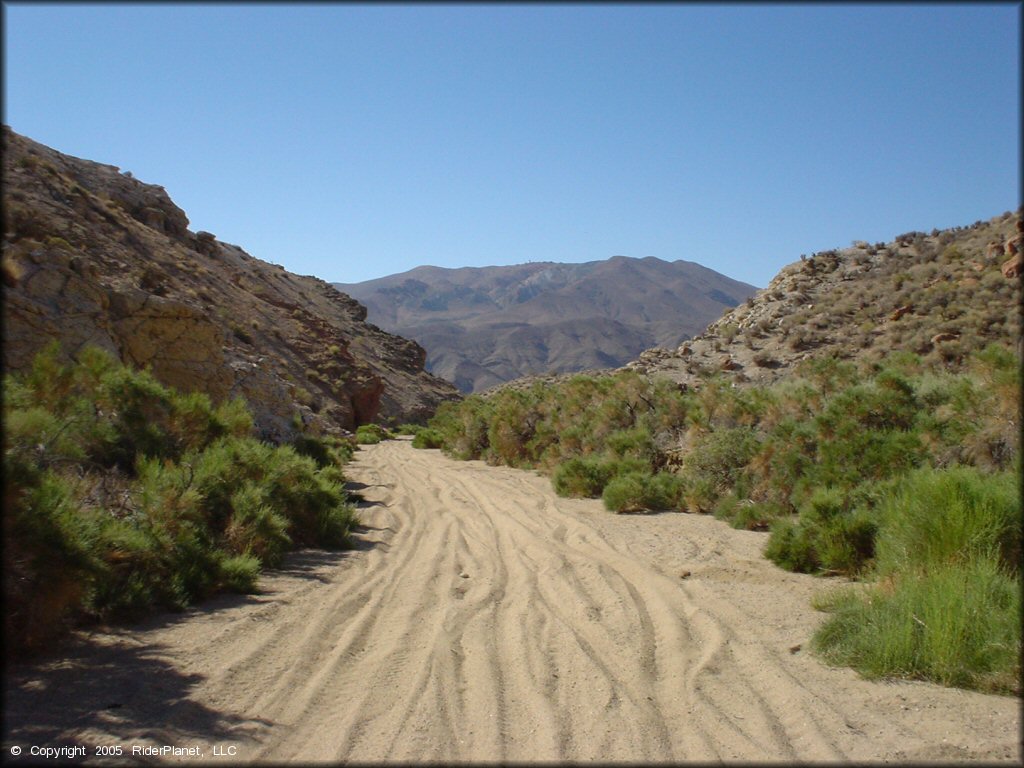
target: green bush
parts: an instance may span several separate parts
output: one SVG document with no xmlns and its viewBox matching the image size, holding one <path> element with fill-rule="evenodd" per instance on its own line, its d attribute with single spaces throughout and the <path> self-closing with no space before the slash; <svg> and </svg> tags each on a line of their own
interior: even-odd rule
<svg viewBox="0 0 1024 768">
<path fill-rule="evenodd" d="M 256 585 L 261 567 L 260 558 L 244 554 L 224 558 L 220 563 L 220 578 L 225 589 L 229 591 L 244 594 L 250 594 L 257 591 Z"/>
<path fill-rule="evenodd" d="M 357 427 L 355 435 L 355 440 L 358 445 L 367 445 L 376 444 L 384 440 L 392 439 L 394 435 L 382 426 L 377 424 L 367 424 Z"/>
<path fill-rule="evenodd" d="M 898 677 L 924 679 L 947 685 L 972 688 L 999 693 L 1020 693 L 1021 597 L 1018 581 L 991 559 L 982 559 L 963 564 L 946 564 L 902 577 L 894 589 L 875 588 L 868 597 L 843 592 L 818 604 L 832 614 L 814 637 L 813 647 L 831 663 L 852 666 L 867 677 Z"/>
<path fill-rule="evenodd" d="M 1014 472 L 986 473 L 970 466 L 944 469 L 924 468 L 910 474 L 900 489 L 882 505 L 884 531 L 879 540 L 879 573 L 884 574 L 903 571 L 910 567 L 926 569 L 935 565 L 961 563 L 984 558 L 993 559 L 1012 572 L 1018 571 L 1021 557 L 1022 520 L 1019 475 Z"/>
<path fill-rule="evenodd" d="M 719 493 L 713 480 L 709 477 L 684 468 L 679 474 L 680 492 L 680 506 L 682 510 L 691 513 L 707 513 L 713 511 L 719 497 Z"/>
<path fill-rule="evenodd" d="M 432 428 L 421 428 L 415 435 L 412 442 L 413 448 L 422 449 L 433 449 L 442 448 L 444 444 L 444 437 L 440 431 Z"/>
<path fill-rule="evenodd" d="M 630 458 L 639 460 L 650 466 L 656 465 L 659 461 L 657 452 L 652 435 L 646 427 L 634 427 L 634 428 L 618 430 L 609 434 L 604 442 L 608 451 L 618 458 Z"/>
<path fill-rule="evenodd" d="M 436 418 L 436 426 L 445 436 L 445 450 L 456 459 L 482 459 L 489 446 L 488 436 L 490 417 L 493 411 L 493 405 L 477 396 L 471 396 L 458 403 L 444 403 L 440 406 Z"/>
<path fill-rule="evenodd" d="M 290 445 L 299 454 L 313 459 L 318 468 L 322 469 L 350 459 L 352 455 L 352 448 L 350 442 L 338 440 L 330 441 L 322 437 L 300 434 L 295 437 Z"/>
<path fill-rule="evenodd" d="M 661 510 L 678 509 L 682 485 L 682 481 L 678 476 L 664 472 L 653 474 L 649 472 L 633 470 L 617 475 L 608 482 L 602 494 L 603 503 L 608 510 L 615 512 L 633 512 L 647 510 Z"/>
<path fill-rule="evenodd" d="M 541 393 L 536 388 L 530 391 L 507 391 L 494 399 L 488 422 L 487 433 L 488 450 L 485 458 L 494 463 L 502 463 L 511 466 L 530 466 L 538 459 L 535 450 L 539 447 L 532 441 L 536 434 L 536 425 L 539 419 L 538 407 Z"/>
<path fill-rule="evenodd" d="M 97 348 L 84 349 L 77 364 L 62 364 L 58 347 L 52 346 L 37 356 L 29 373 L 4 379 L 5 475 L 4 531 L 7 542 L 4 591 L 9 643 L 17 651 L 43 645 L 73 620 L 140 615 L 157 607 L 180 609 L 219 589 L 252 590 L 259 567 L 277 565 L 290 545 L 344 547 L 357 517 L 344 492 L 340 464 L 352 454 L 348 441 L 300 436 L 293 447 L 268 445 L 251 438 L 252 420 L 240 399 L 215 406 L 203 395 L 178 393 L 159 384 L 149 373 L 128 370 Z"/>
<path fill-rule="evenodd" d="M 404 423 L 392 430 L 395 435 L 410 436 L 416 436 L 424 427 L 421 425 L 408 423 Z"/>
<path fill-rule="evenodd" d="M 820 606 L 833 613 L 814 640 L 827 659 L 850 665 L 870 676 L 895 676 L 927 679 L 945 684 L 1003 692 L 1019 692 L 1021 605 L 1019 578 L 1021 547 L 1020 491 L 1017 473 L 986 474 L 972 467 L 941 470 L 925 468 L 911 474 L 882 501 L 875 574 L 882 582 L 866 596 L 847 595 L 827 600 Z"/>
<path fill-rule="evenodd" d="M 815 490 L 807 502 L 801 507 L 799 520 L 781 519 L 772 525 L 770 538 L 765 550 L 766 557 L 787 570 L 809 573 L 823 572 L 849 574 L 857 574 L 869 566 L 875 554 L 875 539 L 878 529 L 875 517 L 868 509 L 855 507 L 853 503 L 854 496 L 836 487 L 826 487 Z"/>
<path fill-rule="evenodd" d="M 552 477 L 552 484 L 556 493 L 561 496 L 595 498 L 600 496 L 615 472 L 615 467 L 612 462 L 595 457 L 575 457 L 558 466 Z"/>
<path fill-rule="evenodd" d="M 4 572 L 5 638 L 14 652 L 43 646 L 61 631 L 64 617 L 83 599 L 84 585 L 102 571 L 103 563 L 95 553 L 96 527 L 92 520 L 77 514 L 72 490 L 68 482 L 47 470 L 42 470 L 23 457 L 6 450 L 4 456 Z"/>
<path fill-rule="evenodd" d="M 768 530 L 774 521 L 787 515 L 786 509 L 777 503 L 769 501 L 765 502 L 755 502 L 749 499 L 739 499 L 733 492 L 721 497 L 715 505 L 713 512 L 715 517 L 726 521 L 734 528 L 745 530 Z"/>
<path fill-rule="evenodd" d="M 292 540 L 288 534 L 289 522 L 285 516 L 267 504 L 263 489 L 254 483 L 247 482 L 230 496 L 232 513 L 224 532 L 224 538 L 228 550 L 238 555 L 252 555 L 267 567 L 279 566 L 285 552 L 292 546 Z"/>
<path fill-rule="evenodd" d="M 716 493 L 721 494 L 734 487 L 743 470 L 757 451 L 759 444 L 757 435 L 752 427 L 735 427 L 718 429 L 703 436 L 696 444 L 685 460 L 685 467 L 695 474 L 703 476 L 710 481 Z"/>
</svg>

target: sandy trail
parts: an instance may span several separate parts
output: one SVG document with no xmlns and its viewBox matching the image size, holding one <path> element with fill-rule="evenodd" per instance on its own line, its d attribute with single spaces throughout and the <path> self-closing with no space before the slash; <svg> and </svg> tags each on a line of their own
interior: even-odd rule
<svg viewBox="0 0 1024 768">
<path fill-rule="evenodd" d="M 626 761 L 630 762 L 948 760 L 1019 760 L 1020 701 L 915 683 L 867 682 L 849 670 L 827 668 L 801 648 L 823 617 L 809 607 L 809 597 L 829 582 L 781 571 L 760 557 L 765 535 L 733 530 L 711 518 L 677 514 L 620 517 L 606 513 L 598 501 L 558 499 L 545 478 L 529 472 L 456 461 L 394 441 L 361 449 L 347 471 L 367 499 L 358 549 L 347 553 L 304 552 L 292 556 L 284 570 L 264 577 L 260 596 L 219 598 L 184 615 L 162 616 L 130 629 L 85 635 L 59 660 L 17 668 L 6 685 L 4 745 L 98 745 L 198 747 L 208 761 L 215 750 L 241 761 Z"/>
</svg>

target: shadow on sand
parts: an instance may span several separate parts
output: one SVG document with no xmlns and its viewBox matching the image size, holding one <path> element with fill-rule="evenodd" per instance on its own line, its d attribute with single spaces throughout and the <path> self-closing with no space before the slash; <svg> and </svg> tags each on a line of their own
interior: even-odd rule
<svg viewBox="0 0 1024 768">
<path fill-rule="evenodd" d="M 273 722 L 222 711 L 190 698 L 191 691 L 205 679 L 202 675 L 185 673 L 176 667 L 168 647 L 144 640 L 146 633 L 214 613 L 227 612 L 265 605 L 283 598 L 272 582 L 256 595 L 219 594 L 181 613 L 161 613 L 134 623 L 77 632 L 52 651 L 4 666 L 2 750 L 7 755 L 11 746 L 18 745 L 27 752 L 29 746 L 86 745 L 86 757 L 95 759 L 93 746 L 118 743 L 160 744 L 190 746 L 182 741 L 190 739 L 211 758 L 211 745 L 220 742 L 260 742 Z M 281 568 L 266 574 L 329 582 L 331 569 L 354 551 L 304 550 L 288 554 Z M 355 551 L 372 549 L 376 544 L 356 535 L 353 542 Z M 159 762 L 158 757 L 128 756 L 132 762 Z"/>
<path fill-rule="evenodd" d="M 15 743 L 27 751 L 30 745 L 58 747 L 67 744 L 81 744 L 87 747 L 86 757 L 95 757 L 94 746 L 135 741 L 188 747 L 182 740 L 191 740 L 209 754 L 208 744 L 226 741 L 256 741 L 272 722 L 218 711 L 189 698 L 190 690 L 203 679 L 200 675 L 184 674 L 163 658 L 164 646 L 139 643 L 116 635 L 105 635 L 103 640 L 82 633 L 62 645 L 59 659 L 33 660 L 5 669 L 3 735 L 5 753 Z M 148 762 L 144 756 L 135 756 L 133 762 Z"/>
</svg>

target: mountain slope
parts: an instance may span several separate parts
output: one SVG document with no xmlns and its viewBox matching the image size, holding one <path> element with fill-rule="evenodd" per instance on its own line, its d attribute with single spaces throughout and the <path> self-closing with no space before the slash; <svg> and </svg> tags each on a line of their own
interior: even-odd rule
<svg viewBox="0 0 1024 768">
<path fill-rule="evenodd" d="M 24 370 L 45 343 L 58 338 L 69 357 L 89 343 L 104 347 L 132 366 L 150 366 L 160 382 L 188 391 L 204 391 L 216 400 L 241 395 L 250 403 L 258 426 L 268 438 L 283 438 L 292 433 L 294 418 L 326 428 L 350 428 L 375 419 L 422 420 L 443 400 L 459 396 L 452 386 L 424 371 L 425 352 L 418 344 L 365 323 L 366 309 L 319 278 L 293 275 L 207 233 L 188 231 L 188 219 L 161 187 L 137 181 L 115 167 L 67 156 L 19 135 L 4 126 L 4 362 L 7 370 Z"/>
<path fill-rule="evenodd" d="M 972 353 L 992 342 L 1019 344 L 1021 337 L 1021 211 L 1004 213 L 989 220 L 951 229 L 904 233 L 888 244 L 855 242 L 852 247 L 816 253 L 784 267 L 766 288 L 710 325 L 704 332 L 672 349 L 652 348 L 627 367 L 649 373 L 666 375 L 681 383 L 696 384 L 701 373 L 720 371 L 738 381 L 770 382 L 784 376 L 802 361 L 830 356 L 873 361 L 899 350 L 923 356 L 923 364 L 957 371 Z"/>
<path fill-rule="evenodd" d="M 482 389 L 531 373 L 621 366 L 649 345 L 674 345 L 703 328 L 723 311 L 750 296 L 757 289 L 691 262 L 617 256 L 607 260 L 575 264 L 539 262 L 502 267 L 448 269 L 425 266 L 407 272 L 357 284 L 334 284 L 367 305 L 369 318 L 389 330 L 417 340 L 428 350 L 427 369 L 456 383 L 464 392 Z"/>
</svg>

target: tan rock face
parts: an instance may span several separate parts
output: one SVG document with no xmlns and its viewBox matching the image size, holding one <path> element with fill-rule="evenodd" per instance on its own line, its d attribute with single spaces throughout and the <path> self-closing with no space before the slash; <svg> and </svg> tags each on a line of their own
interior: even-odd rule
<svg viewBox="0 0 1024 768">
<path fill-rule="evenodd" d="M 1016 253 L 1015 255 L 1005 261 L 1001 266 L 1001 270 L 1004 277 L 1011 279 L 1019 277 L 1021 273 L 1022 261 L 1022 256 L 1020 253 Z"/>
<path fill-rule="evenodd" d="M 113 330 L 124 361 L 136 368 L 150 367 L 157 378 L 168 385 L 184 391 L 204 391 L 216 400 L 223 400 L 230 391 L 234 378 L 224 358 L 225 335 L 223 330 L 198 310 L 180 302 L 134 290 L 126 293 L 112 293 L 110 297 L 110 314 Z"/>
<path fill-rule="evenodd" d="M 455 387 L 423 371 L 425 352 L 416 344 L 364 323 L 367 309 L 321 280 L 291 274 L 205 232 L 190 233 L 187 218 L 159 186 L 139 182 L 114 167 L 68 157 L 4 128 L 4 363 L 9 370 L 23 370 L 49 341 L 58 338 L 68 359 L 89 343 L 109 350 L 131 366 L 150 367 L 159 381 L 183 390 L 206 392 L 215 400 L 242 395 L 248 402 L 260 431 L 268 438 L 286 441 L 294 431 L 295 418 L 316 430 L 348 429 L 380 418 L 397 422 L 426 419 L 441 401 L 459 397 Z"/>
</svg>

